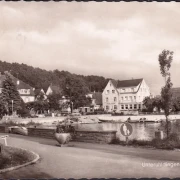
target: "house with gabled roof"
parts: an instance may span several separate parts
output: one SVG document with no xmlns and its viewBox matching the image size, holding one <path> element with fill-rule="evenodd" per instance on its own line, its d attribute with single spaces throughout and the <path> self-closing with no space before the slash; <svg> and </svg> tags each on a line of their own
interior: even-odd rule
<svg viewBox="0 0 180 180">
<path fill-rule="evenodd" d="M 88 94 L 85 96 L 91 98 L 91 104 L 94 108 L 95 109 L 100 109 L 102 106 L 102 92 L 92 92 Z"/>
<path fill-rule="evenodd" d="M 20 96 L 25 103 L 30 102 L 36 101 L 35 100 L 35 95 L 32 87 L 28 84 L 18 79 L 8 72 L 4 72 L 10 76 L 14 84 L 15 84 L 20 95 Z M 5 81 L 5 75 L 0 75 L 0 88 L 2 88 L 2 83 L 4 79 Z"/>
<path fill-rule="evenodd" d="M 51 84 L 48 88 L 46 92 L 46 94 L 47 96 L 54 93 L 55 94 L 57 94 L 62 93 L 62 89 L 58 86 L 57 85 L 53 85 Z"/>
<path fill-rule="evenodd" d="M 35 96 L 35 100 L 42 99 L 42 100 L 46 100 L 47 98 L 46 94 L 43 89 L 35 89 L 34 92 Z"/>
<path fill-rule="evenodd" d="M 105 110 L 110 112 L 115 111 L 119 112 L 123 111 L 134 110 L 138 110 L 143 108 L 143 101 L 145 97 L 150 96 L 150 89 L 143 78 L 139 79 L 134 79 L 118 81 L 113 80 L 109 80 L 109 81 L 104 90 L 102 94 L 103 103 L 103 107 Z"/>
<path fill-rule="evenodd" d="M 176 88 L 172 88 L 171 90 L 173 98 L 180 98 L 180 87 L 174 87 Z"/>
</svg>

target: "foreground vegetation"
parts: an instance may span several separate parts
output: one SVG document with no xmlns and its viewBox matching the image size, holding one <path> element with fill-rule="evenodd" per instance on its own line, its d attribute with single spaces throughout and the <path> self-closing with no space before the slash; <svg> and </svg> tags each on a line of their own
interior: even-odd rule
<svg viewBox="0 0 180 180">
<path fill-rule="evenodd" d="M 24 150 L 5 146 L 3 146 L 3 149 L 1 154 L 0 155 L 0 169 L 3 169 L 12 167 L 26 163 L 31 161 L 35 158 L 33 154 Z"/>
<path fill-rule="evenodd" d="M 122 141 L 118 139 L 114 139 L 111 143 L 111 144 L 115 144 L 132 146 L 138 147 L 136 146 L 145 147 L 151 147 L 159 149 L 164 149 L 169 150 L 180 149 L 180 139 L 178 134 L 174 133 L 173 133 L 168 136 L 170 137 L 160 140 L 162 139 L 154 139 L 150 141 L 144 140 L 140 140 L 132 139 L 134 140 L 129 140 L 127 144 L 125 141 Z"/>
</svg>

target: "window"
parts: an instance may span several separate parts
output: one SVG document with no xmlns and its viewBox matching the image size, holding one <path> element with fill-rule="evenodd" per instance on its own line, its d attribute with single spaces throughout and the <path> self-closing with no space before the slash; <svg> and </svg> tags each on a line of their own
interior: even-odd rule
<svg viewBox="0 0 180 180">
<path fill-rule="evenodd" d="M 125 96 L 125 100 L 128 100 L 128 96 Z"/>
<path fill-rule="evenodd" d="M 141 109 L 141 104 L 139 104 L 139 109 Z"/>
<path fill-rule="evenodd" d="M 134 92 L 134 88 L 131 88 L 131 91 Z"/>
<path fill-rule="evenodd" d="M 125 89 L 122 89 L 122 92 L 125 92 Z"/>
<path fill-rule="evenodd" d="M 107 90 L 108 95 L 109 94 L 109 90 Z"/>
<path fill-rule="evenodd" d="M 106 102 L 108 102 L 108 98 L 106 98 Z"/>
<path fill-rule="evenodd" d="M 117 98 L 115 96 L 114 98 L 114 102 L 116 102 Z"/>
<path fill-rule="evenodd" d="M 132 101 L 132 96 L 129 96 L 130 101 Z"/>
<path fill-rule="evenodd" d="M 115 90 L 112 90 L 112 93 L 115 93 Z"/>
<path fill-rule="evenodd" d="M 114 105 L 114 110 L 117 110 L 117 105 Z"/>
<path fill-rule="evenodd" d="M 137 109 L 137 105 L 135 103 L 134 105 L 134 109 Z"/>
<path fill-rule="evenodd" d="M 111 82 L 110 85 L 111 87 Z"/>
<path fill-rule="evenodd" d="M 134 109 L 132 107 L 132 104 L 130 104 L 130 109 Z"/>
<path fill-rule="evenodd" d="M 106 106 L 106 110 L 109 110 L 109 106 Z"/>
<path fill-rule="evenodd" d="M 134 96 L 134 100 L 136 100 L 136 96 Z"/>
<path fill-rule="evenodd" d="M 123 99 L 125 98 L 121 97 L 121 101 L 123 101 Z"/>
<path fill-rule="evenodd" d="M 124 109 L 124 105 L 121 105 L 121 109 Z"/>
<path fill-rule="evenodd" d="M 128 109 L 128 105 L 125 105 L 125 108 Z"/>
</svg>

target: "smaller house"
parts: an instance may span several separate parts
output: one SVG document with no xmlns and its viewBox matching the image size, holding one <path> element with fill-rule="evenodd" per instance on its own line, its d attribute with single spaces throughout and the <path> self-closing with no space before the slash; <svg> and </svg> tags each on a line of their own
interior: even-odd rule
<svg viewBox="0 0 180 180">
<path fill-rule="evenodd" d="M 102 106 L 102 93 L 100 92 L 92 92 L 88 94 L 85 96 L 91 98 L 91 106 L 93 106 L 94 110 L 100 109 Z"/>
<path fill-rule="evenodd" d="M 172 88 L 171 90 L 173 98 L 180 98 L 180 87 L 175 87 L 177 88 Z"/>
<path fill-rule="evenodd" d="M 35 96 L 35 100 L 41 99 L 42 100 L 46 100 L 47 98 L 46 94 L 43 89 L 35 89 L 34 92 Z"/>
<path fill-rule="evenodd" d="M 46 92 L 46 94 L 47 96 L 53 93 L 58 94 L 62 92 L 62 90 L 59 86 L 55 85 L 53 85 L 51 84 L 48 88 Z"/>
</svg>

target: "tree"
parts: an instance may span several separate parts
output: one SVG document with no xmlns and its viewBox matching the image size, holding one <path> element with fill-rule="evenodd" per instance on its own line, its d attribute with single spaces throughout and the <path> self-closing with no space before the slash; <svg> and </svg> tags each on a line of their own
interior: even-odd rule
<svg viewBox="0 0 180 180">
<path fill-rule="evenodd" d="M 167 137 L 169 137 L 169 124 L 168 117 L 170 113 L 170 109 L 172 108 L 172 94 L 171 90 L 172 86 L 171 78 L 169 70 L 171 66 L 171 64 L 173 60 L 173 52 L 168 50 L 163 50 L 161 54 L 160 53 L 159 58 L 160 70 L 162 75 L 165 79 L 165 85 L 161 90 L 161 95 L 162 107 L 164 111 L 166 119 L 166 123 Z"/>
<path fill-rule="evenodd" d="M 72 111 L 72 102 L 73 104 L 73 108 L 78 108 L 84 106 L 89 105 L 89 100 L 90 99 L 86 98 L 86 95 L 89 91 L 88 87 L 86 85 L 85 81 L 80 77 L 68 76 L 65 81 L 64 88 L 65 86 L 64 93 L 64 94 L 70 98 L 71 108 Z"/>
<path fill-rule="evenodd" d="M 149 97 L 145 97 L 143 101 L 143 104 L 146 108 L 147 112 L 153 112 L 154 107 L 153 104 L 153 99 Z"/>
<path fill-rule="evenodd" d="M 61 99 L 62 95 L 60 94 L 53 93 L 51 94 L 47 97 L 48 105 L 49 103 L 49 108 L 52 110 L 59 110 L 60 109 L 59 105 L 60 107 L 59 100 Z"/>
<path fill-rule="evenodd" d="M 21 108 L 21 98 L 18 91 L 16 86 L 13 82 L 11 78 L 8 74 L 5 74 L 5 79 L 2 83 L 2 92 L 0 96 L 2 104 L 3 104 L 5 111 L 6 109 L 7 114 L 9 114 L 13 112 L 11 111 L 16 111 Z"/>
<path fill-rule="evenodd" d="M 31 111 L 32 111 L 32 110 L 36 112 L 34 113 L 40 113 L 38 112 L 43 113 L 45 110 L 46 112 L 49 108 L 49 103 L 46 101 L 33 101 L 35 102 L 30 102 L 26 103 L 26 108 Z"/>
</svg>

